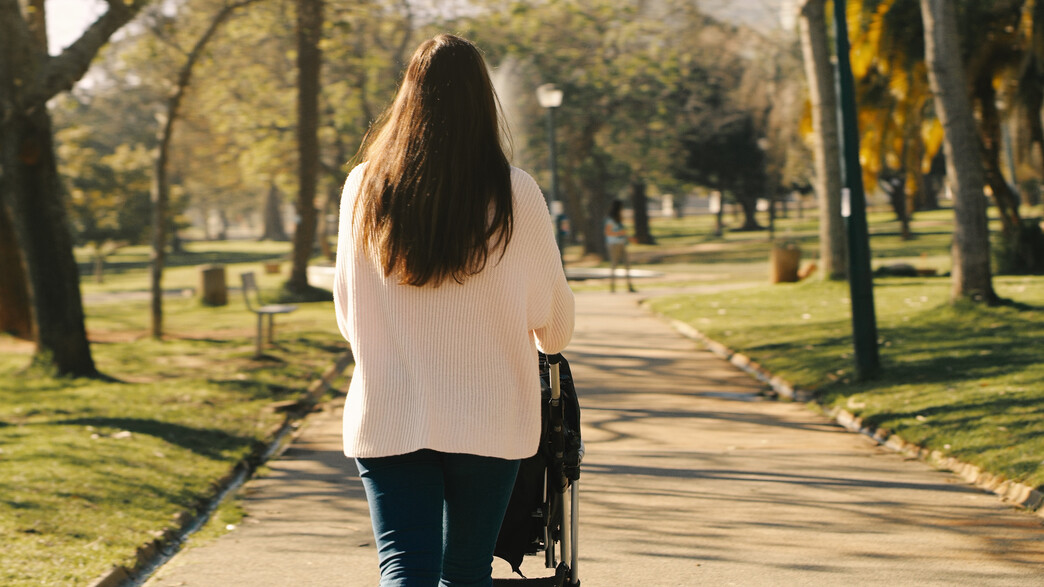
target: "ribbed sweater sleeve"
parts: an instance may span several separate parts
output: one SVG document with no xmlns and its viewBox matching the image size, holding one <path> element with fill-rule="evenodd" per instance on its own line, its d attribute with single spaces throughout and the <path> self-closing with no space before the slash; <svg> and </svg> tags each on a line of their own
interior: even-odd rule
<svg viewBox="0 0 1044 587">
<path fill-rule="evenodd" d="M 512 167 L 514 234 L 502 257 L 494 252 L 486 269 L 460 284 L 451 281 L 437 286 L 406 286 L 384 276 L 379 266 L 357 248 L 352 217 L 362 175 L 362 165 L 349 174 L 342 196 L 334 293 L 337 324 L 345 338 L 351 342 L 356 365 L 346 402 L 344 420 L 344 452 L 351 457 L 370 457 L 402 454 L 423 448 L 504 458 L 524 458 L 535 453 L 540 434 L 539 385 L 536 363 L 536 348 L 552 353 L 562 351 L 572 335 L 574 302 L 562 268 L 547 207 L 535 181 L 526 173 Z"/>
</svg>

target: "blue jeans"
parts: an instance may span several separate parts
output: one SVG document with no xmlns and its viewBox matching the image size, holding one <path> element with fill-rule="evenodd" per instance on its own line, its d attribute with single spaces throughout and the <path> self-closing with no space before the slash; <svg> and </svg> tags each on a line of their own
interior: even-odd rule
<svg viewBox="0 0 1044 587">
<path fill-rule="evenodd" d="M 380 561 L 381 587 L 490 587 L 493 552 L 518 469 L 519 461 L 425 450 L 389 457 L 355 459 L 367 496 Z"/>
</svg>

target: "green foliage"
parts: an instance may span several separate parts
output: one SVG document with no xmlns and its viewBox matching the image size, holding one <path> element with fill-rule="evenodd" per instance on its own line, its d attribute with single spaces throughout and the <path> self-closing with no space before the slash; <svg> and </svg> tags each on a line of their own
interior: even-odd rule
<svg viewBox="0 0 1044 587">
<path fill-rule="evenodd" d="M 96 148 L 105 149 L 105 145 L 92 145 L 90 129 L 82 126 L 71 126 L 56 132 L 60 162 L 60 172 L 67 182 L 69 194 L 68 206 L 75 236 L 80 243 L 90 243 L 97 249 L 106 244 L 121 242 L 131 244 L 141 243 L 148 234 L 150 204 L 149 200 L 152 163 L 151 153 L 140 143 L 133 145 L 117 144 L 110 153 L 99 153 Z"/>
<path fill-rule="evenodd" d="M 776 54 L 778 47 L 751 33 L 715 21 L 702 14 L 693 2 L 611 2 L 607 0 L 572 0 L 561 2 L 488 1 L 482 4 L 486 10 L 465 22 L 466 32 L 488 51 L 491 63 L 511 68 L 518 80 L 513 89 L 523 88 L 501 99 L 513 106 L 526 121 L 521 131 L 525 140 L 520 151 L 521 163 L 546 178 L 546 139 L 539 124 L 545 115 L 536 103 L 532 90 L 542 83 L 553 82 L 564 92 L 564 102 L 555 112 L 563 195 L 574 228 L 585 234 L 585 251 L 596 252 L 601 238 L 600 223 L 610 200 L 631 182 L 642 181 L 671 190 L 683 189 L 692 177 L 680 177 L 677 170 L 685 165 L 684 134 L 693 127 L 686 118 L 708 112 L 727 101 L 743 102 L 739 88 L 753 73 L 760 56 Z M 779 142 L 780 169 L 787 146 Z"/>
<path fill-rule="evenodd" d="M 152 154 L 155 146 L 154 113 L 156 95 L 148 89 L 119 78 L 122 69 L 107 57 L 102 63 L 104 71 L 113 75 L 100 74 L 91 91 L 58 97 L 52 110 L 56 129 L 55 138 L 59 169 L 67 193 L 66 204 L 74 237 L 79 244 L 90 244 L 100 256 L 121 245 L 141 243 L 148 235 L 150 224 L 150 191 L 152 172 Z"/>
<path fill-rule="evenodd" d="M 704 114 L 693 121 L 682 141 L 686 156 L 678 174 L 692 181 L 725 192 L 742 199 L 757 198 L 765 194 L 767 181 L 765 155 L 758 145 L 760 136 L 751 112 L 714 110 Z"/>
</svg>

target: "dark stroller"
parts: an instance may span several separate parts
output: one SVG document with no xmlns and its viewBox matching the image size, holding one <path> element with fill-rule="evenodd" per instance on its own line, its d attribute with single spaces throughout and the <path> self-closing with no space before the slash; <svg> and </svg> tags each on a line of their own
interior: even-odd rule
<svg viewBox="0 0 1044 587">
<path fill-rule="evenodd" d="M 547 356 L 540 354 L 539 363 L 542 392 L 542 432 L 538 454 L 522 461 L 494 554 L 509 563 L 515 572 L 522 576 L 520 566 L 525 555 L 543 554 L 546 568 L 555 569 L 554 577 L 530 578 L 494 579 L 495 586 L 525 585 L 555 587 L 578 587 L 580 583 L 577 571 L 578 507 L 578 481 L 583 450 L 580 433 L 579 406 L 569 366 L 561 354 Z"/>
</svg>

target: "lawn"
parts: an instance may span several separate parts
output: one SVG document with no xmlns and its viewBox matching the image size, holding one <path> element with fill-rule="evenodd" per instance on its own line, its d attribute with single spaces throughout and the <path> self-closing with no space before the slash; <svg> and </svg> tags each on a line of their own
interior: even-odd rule
<svg viewBox="0 0 1044 587">
<path fill-rule="evenodd" d="M 685 322 L 797 386 L 813 392 L 826 408 L 841 407 L 863 418 L 865 424 L 898 433 L 904 439 L 1034 487 L 1044 487 L 1044 364 L 1041 343 L 1044 338 L 1044 277 L 995 276 L 995 289 L 1011 303 L 991 308 L 967 304 L 949 304 L 950 278 L 876 278 L 874 291 L 882 374 L 874 381 L 855 381 L 851 335 L 851 306 L 847 283 L 826 283 L 816 279 L 797 284 L 767 285 L 769 253 L 773 244 L 764 233 L 727 233 L 722 237 L 712 237 L 712 218 L 655 219 L 653 227 L 659 246 L 632 248 L 639 267 L 662 270 L 667 277 L 676 269 L 699 277 L 678 283 L 686 285 L 750 285 L 722 293 L 687 293 L 650 300 L 653 310 Z M 913 239 L 901 240 L 898 221 L 886 210 L 868 213 L 873 268 L 900 262 L 946 274 L 950 269 L 951 209 L 917 213 L 912 223 Z M 818 246 L 815 224 L 808 215 L 777 220 L 776 239 L 794 242 L 814 261 Z M 1022 209 L 1024 217 L 1042 217 L 1044 210 L 1040 206 Z M 671 283 L 665 278 L 638 285 L 651 289 Z M 991 228 L 997 233 L 1000 223 L 992 217 Z"/>
<path fill-rule="evenodd" d="M 746 232 L 730 231 L 727 227 L 737 221 L 730 215 L 726 215 L 726 231 L 720 236 L 714 236 L 714 217 L 706 214 L 681 218 L 655 217 L 650 222 L 656 245 L 630 245 L 628 249 L 634 267 L 659 272 L 661 277 L 641 279 L 639 289 L 712 285 L 753 285 L 767 281 L 769 254 L 777 242 L 788 242 L 801 248 L 804 266 L 818 259 L 818 230 L 816 210 L 805 210 L 800 217 L 793 208 L 788 216 L 776 218 L 774 236 L 767 231 Z M 902 240 L 899 225 L 891 211 L 871 210 L 868 215 L 874 268 L 901 263 L 934 270 L 940 275 L 950 271 L 950 249 L 953 211 L 948 209 L 916 213 L 911 225 L 912 239 Z M 567 266 L 609 265 L 582 258 L 579 245 L 566 248 Z M 574 284 L 576 291 L 604 289 L 605 283 L 594 281 Z M 765 226 L 769 225 L 768 217 L 763 212 L 758 220 Z M 990 225 L 999 230 L 999 220 Z"/>
<path fill-rule="evenodd" d="M 287 242 L 261 241 L 185 242 L 182 252 L 167 254 L 162 284 L 164 289 L 179 291 L 199 287 L 199 266 L 211 263 L 219 263 L 225 266 L 230 285 L 238 285 L 238 274 L 243 271 L 254 271 L 258 276 L 262 287 L 275 288 L 283 276 L 264 274 L 264 263 L 280 261 L 284 275 L 288 269 L 291 244 Z M 95 282 L 93 261 L 89 249 L 76 249 L 76 257 L 82 278 L 82 291 L 89 300 L 92 295 L 104 293 L 134 291 L 148 291 L 149 285 L 146 274 L 149 264 L 151 247 L 144 245 L 122 247 L 107 257 L 101 283 Z"/>
<path fill-rule="evenodd" d="M 87 325 L 95 361 L 108 380 L 58 379 L 27 369 L 29 346 L 0 334 L 0 532 L 4 537 L 4 553 L 0 560 L 0 584 L 7 586 L 86 584 L 116 564 L 133 566 L 137 548 L 185 522 L 179 515 L 196 510 L 238 462 L 257 453 L 286 419 L 283 407 L 303 397 L 309 384 L 348 348 L 335 327 L 332 302 L 302 304 L 296 312 L 276 318 L 276 342 L 260 360 L 253 357 L 255 321 L 238 295 L 231 295 L 228 306 L 209 308 L 190 297 L 167 298 L 164 303 L 166 337 L 160 342 L 149 337 L 149 301 L 125 294 L 147 289 L 145 269 L 140 266 L 113 271 L 103 285 L 85 284 L 84 290 L 114 295 L 111 302 L 87 304 Z M 241 266 L 261 273 L 260 261 L 284 254 L 263 243 L 226 243 L 211 251 L 197 250 L 188 256 L 206 262 L 231 259 L 230 275 Z M 175 287 L 195 285 L 196 267 L 187 263 L 168 272 Z M 261 281 L 272 295 L 282 278 L 270 274 Z"/>
<path fill-rule="evenodd" d="M 137 548 L 184 522 L 176 516 L 196 509 L 234 465 L 266 444 L 286 416 L 278 408 L 302 397 L 308 385 L 347 348 L 336 329 L 331 302 L 304 303 L 295 313 L 277 317 L 277 340 L 264 359 L 253 358 L 254 318 L 234 291 L 227 306 L 208 309 L 193 297 L 202 263 L 224 263 L 231 287 L 238 286 L 238 272 L 254 271 L 269 298 L 276 296 L 288 266 L 289 243 L 187 243 L 185 252 L 169 257 L 163 285 L 168 291 L 189 293 L 164 300 L 165 340 L 154 341 L 149 334 L 147 247 L 125 247 L 109 258 L 104 283 L 94 283 L 89 255 L 78 250 L 93 355 L 106 380 L 58 379 L 27 369 L 30 347 L 0 334 L 0 532 L 4 537 L 4 554 L 0 561 L 0 584 L 13 586 L 85 584 L 114 565 L 133 565 Z M 884 373 L 876 382 L 853 382 L 847 287 L 818 281 L 772 286 L 766 284 L 771 243 L 766 232 L 712 234 L 713 219 L 707 215 L 680 219 L 654 218 L 653 229 L 659 244 L 631 247 L 637 266 L 658 271 L 663 277 L 642 280 L 638 288 L 701 286 L 732 288 L 729 293 L 672 296 L 653 300 L 654 309 L 687 322 L 798 385 L 816 391 L 824 405 L 843 407 L 908 439 L 1034 486 L 1044 485 L 1044 370 L 1039 359 L 1044 330 L 1044 277 L 1002 277 L 994 281 L 1000 294 L 1019 303 L 995 308 L 948 305 L 948 278 L 878 279 L 875 291 Z M 913 224 L 915 239 L 902 241 L 890 213 L 870 214 L 874 266 L 901 261 L 948 272 L 951 211 L 920 213 Z M 807 260 L 815 257 L 817 236 L 813 213 L 777 220 L 775 237 L 800 244 Z M 281 259 L 283 275 L 265 274 L 264 263 Z M 574 283 L 576 289 L 605 288 L 604 282 Z M 234 507 L 219 511 L 222 520 L 236 521 Z M 567 257 L 570 263 L 581 262 L 574 248 Z"/>
<path fill-rule="evenodd" d="M 1011 305 L 990 308 L 968 304 L 950 305 L 948 278 L 913 279 L 891 278 L 876 280 L 874 291 L 882 371 L 879 379 L 858 382 L 853 375 L 850 305 L 847 284 L 816 282 L 762 286 L 721 294 L 667 296 L 650 301 L 653 310 L 694 326 L 709 337 L 747 355 L 769 371 L 806 390 L 814 391 L 823 406 L 843 408 L 864 419 L 865 424 L 895 432 L 906 440 L 1034 487 L 1044 486 L 1044 369 L 1039 341 L 1044 340 L 1044 277 L 997 277 L 994 282 L 999 294 L 1013 301 Z"/>
</svg>

